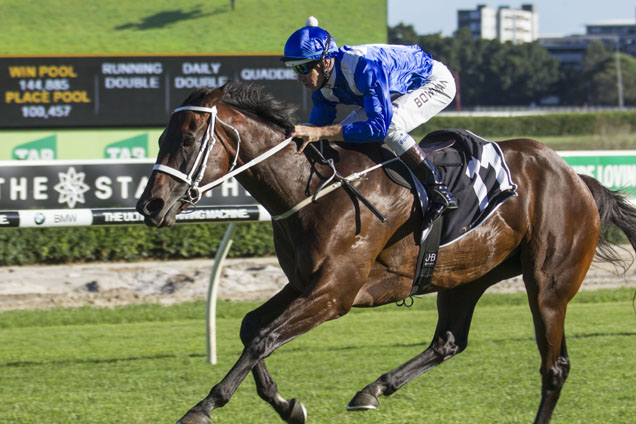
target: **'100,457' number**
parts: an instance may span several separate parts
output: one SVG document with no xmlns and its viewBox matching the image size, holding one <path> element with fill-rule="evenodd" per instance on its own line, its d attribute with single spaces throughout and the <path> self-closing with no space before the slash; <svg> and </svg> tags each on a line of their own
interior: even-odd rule
<svg viewBox="0 0 636 424">
<path fill-rule="evenodd" d="M 46 119 L 50 118 L 66 117 L 70 114 L 72 106 L 68 105 L 55 105 L 47 108 L 44 106 L 26 106 L 22 107 L 22 111 L 23 117 L 28 118 L 39 118 Z"/>
</svg>

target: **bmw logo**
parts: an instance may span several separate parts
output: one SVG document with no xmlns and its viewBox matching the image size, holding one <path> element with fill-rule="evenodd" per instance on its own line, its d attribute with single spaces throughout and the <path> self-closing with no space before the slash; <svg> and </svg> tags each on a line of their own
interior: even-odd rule
<svg viewBox="0 0 636 424">
<path fill-rule="evenodd" d="M 40 225 L 42 225 L 45 221 L 45 215 L 42 213 L 38 213 L 34 216 L 34 220 L 35 224 Z"/>
</svg>

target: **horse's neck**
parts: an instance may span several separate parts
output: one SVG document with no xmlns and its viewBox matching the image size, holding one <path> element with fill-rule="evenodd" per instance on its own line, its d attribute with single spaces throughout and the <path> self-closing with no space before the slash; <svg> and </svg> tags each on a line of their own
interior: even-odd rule
<svg viewBox="0 0 636 424">
<path fill-rule="evenodd" d="M 315 192 L 317 188 L 333 175 L 334 171 L 328 165 L 317 163 L 317 155 L 308 148 L 302 153 L 298 154 L 298 143 L 292 142 L 272 156 L 238 175 L 237 180 L 251 193 L 253 197 L 273 215 L 284 213 Z M 273 125 L 264 123 L 255 118 L 244 115 L 239 117 L 232 121 L 241 135 L 241 145 L 239 151 L 239 165 L 245 164 L 267 151 L 275 147 L 286 139 L 284 131 Z M 361 171 L 373 165 L 374 161 L 366 154 L 357 151 L 339 148 L 335 150 L 331 149 L 330 154 L 337 158 L 336 167 L 343 176 L 347 176 L 353 172 Z M 379 160 L 379 152 L 374 153 L 375 160 Z"/>
<path fill-rule="evenodd" d="M 292 142 L 275 154 L 238 175 L 237 179 L 252 195 L 259 202 L 273 215 L 284 212 L 306 197 L 305 192 L 306 185 L 310 178 L 311 166 L 305 154 L 297 154 L 297 144 Z M 247 132 L 243 135 L 239 155 L 239 163 L 246 163 L 278 145 L 286 139 L 284 132 L 268 128 L 263 128 L 254 136 L 249 136 L 252 132 Z"/>
</svg>

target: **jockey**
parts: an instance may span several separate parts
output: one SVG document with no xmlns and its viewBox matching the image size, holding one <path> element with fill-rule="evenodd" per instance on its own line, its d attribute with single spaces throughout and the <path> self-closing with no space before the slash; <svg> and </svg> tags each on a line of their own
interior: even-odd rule
<svg viewBox="0 0 636 424">
<path fill-rule="evenodd" d="M 434 60 L 417 45 L 408 46 L 380 44 L 338 47 L 335 41 L 326 30 L 319 27 L 316 19 L 311 17 L 306 20 L 306 26 L 294 32 L 285 43 L 283 62 L 297 73 L 297 78 L 312 94 L 313 108 L 307 125 L 297 125 L 291 135 L 304 141 L 301 151 L 307 144 L 321 139 L 350 142 L 385 142 L 406 164 L 420 180 L 426 189 L 431 202 L 424 226 L 426 228 L 447 210 L 457 208 L 457 201 L 442 181 L 439 172 L 409 132 L 430 119 L 448 105 L 454 98 L 457 89 L 452 75 L 444 64 Z M 341 122 L 334 125 L 337 104 L 351 104 L 360 106 Z"/>
</svg>

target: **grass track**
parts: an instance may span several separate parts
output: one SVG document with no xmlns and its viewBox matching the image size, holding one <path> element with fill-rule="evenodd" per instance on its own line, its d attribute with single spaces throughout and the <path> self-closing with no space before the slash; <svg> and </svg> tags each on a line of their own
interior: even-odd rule
<svg viewBox="0 0 636 424">
<path fill-rule="evenodd" d="M 116 423 L 173 422 L 226 374 L 242 349 L 237 335 L 242 315 L 257 304 L 223 302 L 219 304 L 219 364 L 214 367 L 205 364 L 203 303 L 186 304 L 165 308 L 151 305 L 109 309 L 85 308 L 66 310 L 4 312 L 0 316 L 0 374 L 4 383 L 0 387 L 0 423 Z M 383 373 L 420 352 L 430 340 L 436 321 L 433 297 L 424 297 L 409 310 L 393 306 L 354 311 L 346 317 L 326 324 L 280 349 L 267 361 L 284 397 L 297 397 L 308 407 L 309 423 L 400 423 L 431 422 L 512 423 L 532 421 L 539 399 L 539 358 L 534 341 L 530 314 L 523 295 L 490 295 L 477 307 L 468 350 L 456 358 L 411 383 L 391 397 L 381 399 L 379 410 L 367 413 L 347 413 L 343 408 L 355 392 Z M 636 359 L 633 354 L 636 343 L 636 319 L 631 301 L 631 289 L 580 293 L 569 308 L 566 329 L 573 368 L 554 417 L 554 423 L 629 423 L 636 414 Z M 231 403 L 214 413 L 214 423 L 280 423 L 275 412 L 257 397 L 251 376 L 239 388 Z"/>
</svg>

